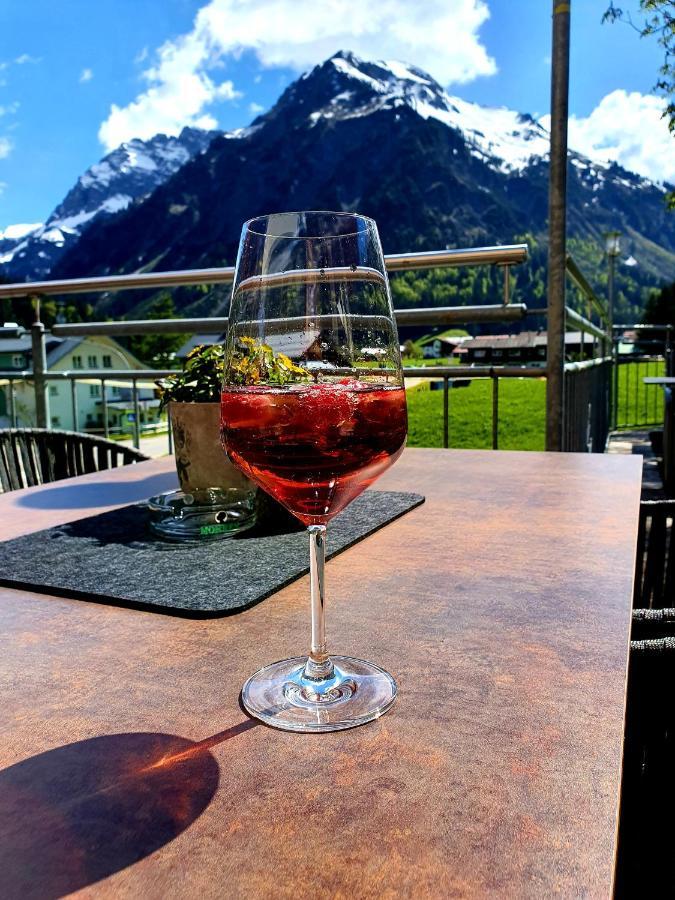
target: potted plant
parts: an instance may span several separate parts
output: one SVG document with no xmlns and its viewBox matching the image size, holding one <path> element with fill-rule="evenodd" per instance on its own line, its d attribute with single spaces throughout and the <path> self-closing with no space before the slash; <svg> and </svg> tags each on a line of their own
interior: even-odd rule
<svg viewBox="0 0 675 900">
<path fill-rule="evenodd" d="M 255 525 L 255 487 L 226 457 L 220 442 L 220 395 L 223 372 L 223 349 L 221 345 L 199 345 L 189 353 L 180 370 L 157 382 L 161 393 L 160 408 L 168 408 L 173 437 L 175 459 L 180 489 L 153 499 L 150 503 L 152 531 L 170 540 L 199 540 L 223 537 Z"/>
</svg>

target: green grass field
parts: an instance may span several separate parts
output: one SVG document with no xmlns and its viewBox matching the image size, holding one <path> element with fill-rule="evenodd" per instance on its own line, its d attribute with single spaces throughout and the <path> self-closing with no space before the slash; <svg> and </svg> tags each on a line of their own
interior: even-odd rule
<svg viewBox="0 0 675 900">
<path fill-rule="evenodd" d="M 499 385 L 499 449 L 543 450 L 545 439 L 545 402 L 546 384 L 544 379 L 501 379 Z M 468 387 L 449 389 L 449 446 L 456 448 L 492 448 L 492 382 L 488 379 L 473 379 Z M 415 447 L 443 447 L 443 390 L 431 391 L 426 383 L 407 391 L 409 423 L 408 445 Z"/>
<path fill-rule="evenodd" d="M 546 379 L 522 379 L 502 378 L 499 383 L 499 449 L 543 450 L 545 442 L 545 407 Z M 449 399 L 449 446 L 456 448 L 490 448 L 492 444 L 492 382 L 488 379 L 473 379 L 467 388 L 450 388 Z M 656 424 L 663 422 L 663 396 L 659 387 L 643 385 L 643 377 L 665 375 L 665 363 L 661 361 L 625 363 L 619 367 L 617 428 Z M 431 391 L 428 384 L 424 383 L 407 391 L 409 423 L 409 447 L 443 447 L 443 390 Z"/>
<path fill-rule="evenodd" d="M 661 387 L 644 385 L 642 379 L 646 377 L 665 376 L 665 363 L 662 359 L 653 361 L 626 363 L 619 365 L 618 376 L 618 393 L 617 428 L 640 425 L 663 423 L 663 393 Z"/>
</svg>

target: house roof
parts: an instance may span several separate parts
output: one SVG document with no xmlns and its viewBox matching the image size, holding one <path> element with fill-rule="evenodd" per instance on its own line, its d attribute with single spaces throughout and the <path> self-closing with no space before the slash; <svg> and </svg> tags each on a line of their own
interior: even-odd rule
<svg viewBox="0 0 675 900">
<path fill-rule="evenodd" d="M 103 348 L 112 347 L 122 350 L 127 361 L 131 363 L 131 367 L 145 368 L 141 362 L 127 349 L 122 347 L 114 338 L 103 336 L 104 340 L 94 338 L 74 337 L 60 338 L 47 333 L 45 337 L 46 358 L 47 366 L 51 368 L 62 359 L 72 352 L 86 340 L 99 345 Z M 23 353 L 30 359 L 32 355 L 32 338 L 28 332 L 19 337 L 4 338 L 0 333 L 0 353 Z"/>
<path fill-rule="evenodd" d="M 30 352 L 31 348 L 31 340 L 30 336 L 22 336 L 22 337 L 6 339 L 1 337 L 0 342 L 0 353 L 7 353 Z"/>
<path fill-rule="evenodd" d="M 83 338 L 61 338 L 48 335 L 46 338 L 46 355 L 48 367 L 52 365 L 68 353 L 77 347 L 82 342 Z M 9 352 L 16 353 L 20 352 L 32 357 L 32 340 L 29 333 L 17 338 L 5 339 L 0 338 L 0 353 Z"/>
<path fill-rule="evenodd" d="M 52 366 L 82 343 L 83 338 L 51 338 L 47 340 L 46 349 L 46 355 L 48 368 Z"/>
<path fill-rule="evenodd" d="M 524 331 L 514 335 L 484 335 L 465 341 L 463 347 L 471 350 L 484 349 L 494 349 L 503 350 L 545 347 L 547 343 L 547 332 Z M 565 332 L 565 345 L 580 344 L 582 332 Z M 590 342 L 591 337 L 587 336 Z"/>
</svg>

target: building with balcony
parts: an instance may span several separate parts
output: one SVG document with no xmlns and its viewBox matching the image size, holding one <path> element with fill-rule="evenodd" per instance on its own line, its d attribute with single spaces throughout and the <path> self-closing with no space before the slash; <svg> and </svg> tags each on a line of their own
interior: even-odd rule
<svg viewBox="0 0 675 900">
<path fill-rule="evenodd" d="M 112 338 L 106 336 L 61 338 L 47 334 L 45 339 L 47 367 L 50 372 L 67 372 L 75 375 L 82 369 L 83 377 L 72 380 L 48 380 L 49 421 L 52 428 L 98 432 L 104 432 L 104 405 L 106 409 L 109 433 L 130 432 L 133 427 L 135 412 L 131 382 L 120 379 L 88 376 L 89 370 L 137 370 L 145 368 L 136 357 Z M 11 424 L 12 400 L 10 394 L 13 384 L 15 418 L 17 427 L 30 427 L 36 425 L 35 394 L 30 376 L 32 372 L 32 346 L 30 334 L 19 328 L 0 328 L 0 373 L 16 373 L 16 378 L 0 377 L 0 428 Z M 154 430 L 160 425 L 159 404 L 156 388 L 152 382 L 140 381 L 138 385 L 138 401 L 141 430 Z"/>
</svg>

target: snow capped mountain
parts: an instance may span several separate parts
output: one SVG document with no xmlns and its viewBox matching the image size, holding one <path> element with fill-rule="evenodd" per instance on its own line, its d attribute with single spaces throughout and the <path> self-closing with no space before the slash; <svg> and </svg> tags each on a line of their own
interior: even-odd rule
<svg viewBox="0 0 675 900">
<path fill-rule="evenodd" d="M 334 92 L 328 100 L 309 114 L 309 120 L 313 125 L 322 120 L 341 120 L 369 115 L 379 110 L 408 106 L 425 119 L 434 119 L 461 132 L 473 155 L 494 169 L 507 173 L 520 172 L 534 161 L 546 158 L 549 150 L 549 132 L 529 114 L 516 112 L 505 107 L 485 107 L 448 94 L 431 76 L 417 68 L 399 61 L 366 62 L 349 52 L 341 51 L 329 60 L 304 75 L 301 81 L 310 78 L 322 68 L 332 64 Z M 586 170 L 587 177 L 602 181 L 602 170 L 610 170 L 611 164 L 601 157 L 592 159 L 570 150 L 571 162 L 580 170 Z M 654 183 L 636 176 L 624 180 L 628 186 Z"/>
<path fill-rule="evenodd" d="M 409 106 L 425 119 L 432 118 L 461 131 L 475 155 L 503 171 L 511 171 L 523 169 L 533 157 L 542 157 L 548 152 L 549 133 L 530 116 L 504 108 L 488 108 L 448 95 L 436 81 L 420 69 L 398 61 L 366 62 L 343 50 L 328 61 L 335 69 L 335 92 L 327 103 L 309 114 L 310 121 L 314 124 L 323 119 L 341 119 L 369 115 L 378 110 Z"/>
<path fill-rule="evenodd" d="M 0 231 L 0 272 L 12 280 L 45 278 L 65 251 L 74 244 L 87 226 L 95 219 L 112 215 L 141 200 L 164 182 L 189 160 L 206 149 L 213 138 L 220 133 L 185 127 L 178 137 L 157 135 L 149 141 L 133 140 L 120 146 L 86 171 L 45 222 L 29 225 L 11 225 Z"/>
<path fill-rule="evenodd" d="M 544 254 L 548 208 L 548 131 L 530 116 L 504 108 L 486 108 L 450 95 L 422 69 L 397 61 L 366 62 L 343 50 L 288 85 L 275 105 L 245 128 L 223 133 L 185 129 L 177 139 L 158 135 L 150 141 L 131 140 L 88 169 L 43 226 L 11 226 L 0 234 L 0 272 L 13 278 L 60 277 L 230 265 L 235 260 L 242 220 L 279 209 L 354 209 L 376 218 L 386 253 L 511 242 L 528 232 Z M 571 153 L 568 181 L 569 236 L 598 245 L 608 229 L 625 233 L 626 265 L 639 283 L 648 286 L 675 277 L 675 219 L 664 211 L 663 187 L 606 161 Z M 99 301 L 105 315 L 127 314 L 134 298 L 110 298 Z M 197 306 L 189 313 L 204 316 L 211 309 Z"/>
</svg>

